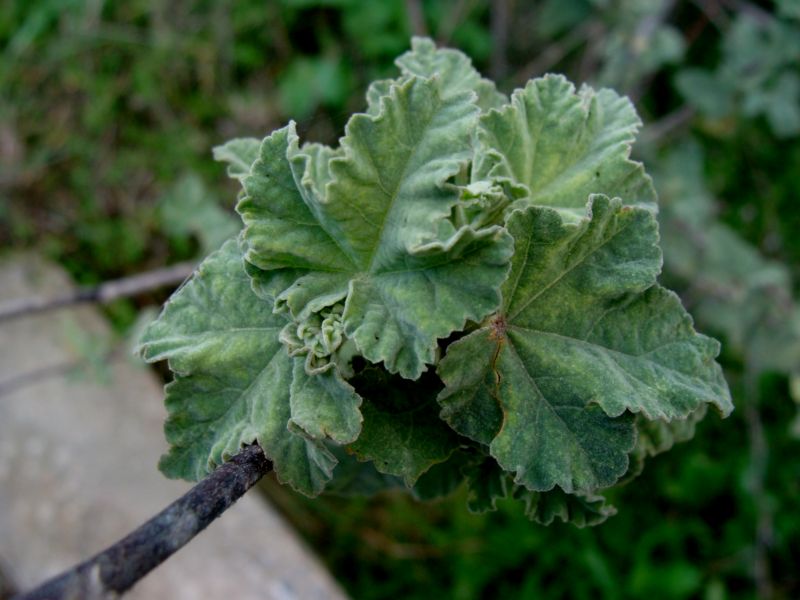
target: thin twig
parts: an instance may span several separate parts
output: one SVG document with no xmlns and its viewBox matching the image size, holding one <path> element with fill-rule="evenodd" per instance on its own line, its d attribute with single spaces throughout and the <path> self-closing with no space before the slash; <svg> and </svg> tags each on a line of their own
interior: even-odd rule
<svg viewBox="0 0 800 600">
<path fill-rule="evenodd" d="M 427 28 L 425 22 L 424 14 L 420 0 L 405 0 L 406 11 L 410 27 L 414 35 L 421 36 L 427 36 L 428 34 Z"/>
<path fill-rule="evenodd" d="M 90 371 L 95 362 L 86 358 L 72 359 L 36 368 L 26 372 L 16 374 L 4 380 L 0 380 L 0 401 L 4 397 L 30 385 L 39 384 L 51 378 L 64 377 Z M 108 365 L 130 353 L 129 343 L 119 343 L 98 357 L 98 362 L 104 365 Z"/>
<path fill-rule="evenodd" d="M 441 20 L 436 34 L 436 38 L 439 44 L 443 46 L 449 46 L 452 36 L 457 27 L 462 24 L 471 13 L 475 7 L 476 0 L 458 0 L 457 4 L 449 14 L 447 18 Z"/>
<path fill-rule="evenodd" d="M 255 444 L 245 448 L 160 513 L 124 538 L 100 553 L 29 592 L 16 596 L 11 600 L 105 600 L 123 593 L 192 539 L 235 502 L 273 467 L 259 446 Z"/>
<path fill-rule="evenodd" d="M 491 6 L 491 21 L 490 25 L 492 40 L 492 50 L 490 64 L 490 74 L 495 81 L 499 81 L 505 77 L 508 71 L 507 49 L 508 41 L 508 33 L 510 22 L 510 11 L 509 0 L 493 0 Z"/>
<path fill-rule="evenodd" d="M 765 483 L 769 460 L 769 448 L 760 413 L 760 398 L 757 375 L 751 366 L 756 362 L 751 357 L 747 357 L 745 363 L 748 367 L 745 372 L 745 413 L 749 442 L 749 476 L 748 486 L 754 502 L 756 515 L 753 566 L 753 575 L 758 599 L 773 598 L 773 588 L 769 558 L 769 550 L 773 543 L 773 518 Z"/>
<path fill-rule="evenodd" d="M 691 106 L 685 105 L 663 117 L 657 121 L 647 125 L 644 129 L 641 136 L 641 143 L 644 145 L 660 143 L 671 135 L 689 124 L 695 115 L 695 111 Z"/>
<path fill-rule="evenodd" d="M 97 286 L 81 288 L 56 297 L 30 297 L 13 300 L 0 305 L 0 322 L 11 319 L 87 302 L 107 303 L 120 298 L 132 296 L 163 287 L 180 283 L 192 273 L 196 265 L 190 262 L 185 262 L 167 267 L 103 283 Z"/>
<path fill-rule="evenodd" d="M 519 83 L 524 82 L 549 70 L 580 45 L 596 35 L 602 27 L 600 23 L 587 20 L 581 25 L 573 29 L 557 41 L 548 46 L 533 60 L 521 68 L 515 76 L 515 80 Z"/>
<path fill-rule="evenodd" d="M 16 588 L 8 573 L 4 569 L 4 565 L 0 561 L 0 600 L 6 600 L 16 593 Z"/>
<path fill-rule="evenodd" d="M 730 18 L 725 12 L 721 3 L 715 0 L 692 0 L 692 2 L 719 31 L 725 31 L 730 24 Z"/>
</svg>

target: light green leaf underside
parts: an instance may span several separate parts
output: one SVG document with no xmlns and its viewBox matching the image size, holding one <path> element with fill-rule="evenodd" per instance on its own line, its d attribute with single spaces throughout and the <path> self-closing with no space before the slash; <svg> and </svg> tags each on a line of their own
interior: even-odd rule
<svg viewBox="0 0 800 600">
<path fill-rule="evenodd" d="M 236 138 L 229 141 L 222 145 L 213 148 L 213 156 L 215 160 L 226 163 L 228 176 L 241 181 L 250 171 L 252 165 L 258 157 L 261 141 L 255 138 Z"/>
<path fill-rule="evenodd" d="M 701 405 L 698 409 L 691 413 L 684 419 L 677 419 L 672 421 L 650 420 L 637 416 L 637 424 L 638 438 L 636 452 L 646 456 L 655 456 L 669 450 L 677 443 L 685 442 L 693 438 L 697 424 L 707 415 L 707 405 Z"/>
<path fill-rule="evenodd" d="M 626 411 L 641 413 L 652 420 L 684 418 L 704 403 L 714 403 L 724 415 L 733 407 L 716 358 L 718 343 L 695 333 L 690 320 L 675 295 L 653 284 L 661 266 L 654 217 L 649 211 L 623 207 L 619 201 L 596 195 L 589 207 L 589 215 L 576 224 L 567 224 L 551 209 L 535 207 L 513 212 L 507 223 L 516 245 L 511 274 L 503 289 L 503 309 L 489 324 L 450 346 L 438 370 L 447 387 L 440 397 L 443 417 L 459 432 L 490 446 L 491 453 L 506 470 L 516 472 L 516 481 L 537 492 L 559 485 L 565 492 L 593 490 L 613 484 L 627 469 L 627 455 L 635 441 L 632 417 Z"/>
<path fill-rule="evenodd" d="M 482 117 L 478 128 L 472 177 L 473 181 L 488 179 L 510 183 L 521 204 L 547 205 L 580 217 L 590 194 L 599 193 L 622 198 L 626 204 L 655 210 L 656 196 L 650 177 L 645 173 L 642 165 L 629 159 L 632 144 L 641 123 L 630 101 L 609 90 L 595 91 L 586 86 L 576 93 L 574 86 L 562 76 L 549 75 L 531 81 L 522 89 L 515 91 L 509 104 L 497 111 L 491 111 Z"/>
<path fill-rule="evenodd" d="M 298 279 L 277 298 L 276 307 L 301 320 L 324 307 L 345 300 L 344 329 L 365 358 L 414 379 L 434 360 L 435 341 L 462 327 L 467 319 L 479 320 L 499 305 L 498 289 L 506 274 L 511 251 L 511 240 L 499 226 L 477 230 L 465 227 L 440 240 L 436 236 L 458 198 L 458 191 L 445 183 L 461 169 L 469 153 L 469 136 L 478 114 L 467 93 L 443 98 L 435 81 L 414 78 L 392 87 L 379 116 L 355 115 L 348 124 L 339 155 L 321 146 L 299 148 L 293 124 L 264 139 L 260 156 L 244 182 L 246 194 L 237 207 L 247 225 L 243 235 L 247 261 L 262 271 L 291 270 Z"/>
<path fill-rule="evenodd" d="M 253 294 L 249 280 L 242 267 L 242 258 L 235 241 L 228 241 L 219 251 L 210 255 L 194 275 L 167 303 L 159 318 L 148 327 L 141 341 L 140 352 L 149 362 L 167 359 L 176 379 L 166 387 L 168 418 L 165 428 L 171 449 L 161 460 L 160 467 L 167 476 L 197 480 L 238 452 L 243 445 L 257 441 L 271 461 L 280 480 L 307 494 L 320 493 L 337 462 L 323 444 L 293 434 L 286 428 L 291 414 L 289 393 L 292 380 L 292 361 L 278 340 L 278 333 L 286 321 L 283 317 L 273 314 L 270 306 Z"/>
</svg>

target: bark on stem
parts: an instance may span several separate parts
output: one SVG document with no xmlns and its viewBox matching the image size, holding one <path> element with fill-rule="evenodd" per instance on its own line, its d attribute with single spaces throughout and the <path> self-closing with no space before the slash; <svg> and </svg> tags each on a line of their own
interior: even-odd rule
<svg viewBox="0 0 800 600">
<path fill-rule="evenodd" d="M 11 319 L 77 304 L 89 302 L 107 303 L 120 298 L 133 296 L 151 290 L 170 285 L 176 285 L 191 275 L 196 265 L 192 262 L 186 262 L 120 279 L 109 281 L 93 287 L 82 288 L 57 297 L 35 297 L 13 300 L 0 305 L 0 322 Z"/>
<path fill-rule="evenodd" d="M 95 600 L 115 598 L 133 585 L 187 543 L 234 503 L 272 468 L 260 446 L 256 444 L 246 447 L 229 461 L 214 471 L 179 499 L 127 536 L 100 553 L 31 591 L 16 596 L 11 600 Z"/>
</svg>

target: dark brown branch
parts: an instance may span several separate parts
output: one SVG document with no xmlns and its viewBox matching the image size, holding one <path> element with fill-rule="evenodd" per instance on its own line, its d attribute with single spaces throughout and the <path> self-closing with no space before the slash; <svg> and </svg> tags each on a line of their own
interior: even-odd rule
<svg viewBox="0 0 800 600">
<path fill-rule="evenodd" d="M 0 322 L 11 319 L 87 302 L 107 303 L 120 298 L 133 296 L 148 291 L 171 285 L 177 285 L 189 276 L 194 271 L 195 263 L 185 262 L 167 267 L 103 283 L 97 286 L 83 288 L 55 297 L 31 297 L 10 301 L 0 305 Z"/>
<path fill-rule="evenodd" d="M 127 590 L 192 539 L 235 502 L 272 468 L 260 447 L 256 444 L 246 447 L 237 455 L 216 470 L 160 513 L 121 540 L 100 553 L 29 592 L 16 596 L 11 600 L 71 600 L 75 599 L 96 600 L 113 598 Z"/>
</svg>

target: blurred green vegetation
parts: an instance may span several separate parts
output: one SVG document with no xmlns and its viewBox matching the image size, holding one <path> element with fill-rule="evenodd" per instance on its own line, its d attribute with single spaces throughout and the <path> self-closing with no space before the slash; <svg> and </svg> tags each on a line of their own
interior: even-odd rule
<svg viewBox="0 0 800 600">
<path fill-rule="evenodd" d="M 349 0 L 172 0 L 7 0 L 0 4 L 0 248 L 36 247 L 66 266 L 80 283 L 92 283 L 205 254 L 238 227 L 232 209 L 237 190 L 210 156 L 211 147 L 239 135 L 263 135 L 292 118 L 307 139 L 333 143 L 350 113 L 362 109 L 366 83 L 393 71 L 391 60 L 408 47 L 410 34 L 426 34 L 463 50 L 506 91 L 545 71 L 565 72 L 573 81 L 610 86 L 630 95 L 647 125 L 635 150 L 644 159 L 661 195 L 665 280 L 679 290 L 702 330 L 719 337 L 738 410 L 725 422 L 712 415 L 700 424 L 696 439 L 653 461 L 643 476 L 611 497 L 620 513 L 601 526 L 583 530 L 556 524 L 546 529 L 528 521 L 516 504 L 502 504 L 496 513 L 468 515 L 462 497 L 424 505 L 396 493 L 369 499 L 320 498 L 311 502 L 269 482 L 264 488 L 355 598 L 705 598 L 800 597 L 800 417 L 800 312 L 795 303 L 800 277 L 800 213 L 796 206 L 800 184 L 800 14 L 796 0 L 773 2 L 678 0 L 386 0 L 378 3 Z M 109 315 L 122 330 L 134 322 L 139 307 L 165 299 L 152 295 L 113 304 Z"/>
</svg>

